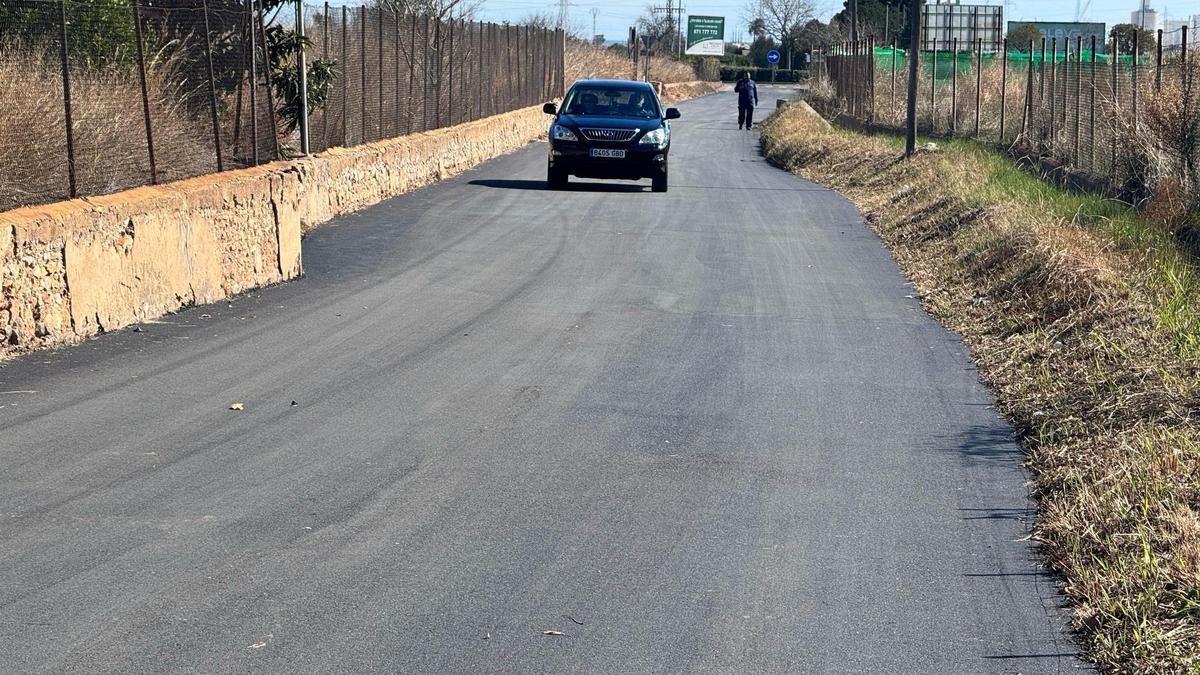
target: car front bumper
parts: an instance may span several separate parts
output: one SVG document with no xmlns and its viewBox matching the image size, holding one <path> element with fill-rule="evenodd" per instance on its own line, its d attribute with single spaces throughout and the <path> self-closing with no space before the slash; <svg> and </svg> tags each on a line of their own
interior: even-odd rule
<svg viewBox="0 0 1200 675">
<path fill-rule="evenodd" d="M 620 178 L 629 179 L 650 178 L 660 173 L 666 164 L 669 147 L 659 148 L 634 144 L 622 147 L 604 146 L 604 149 L 619 149 L 627 151 L 625 158 L 611 158 L 591 157 L 589 153 L 590 148 L 603 146 L 590 146 L 580 143 L 558 141 L 551 143 L 549 164 L 552 169 L 559 170 L 571 175 L 588 178 Z"/>
</svg>

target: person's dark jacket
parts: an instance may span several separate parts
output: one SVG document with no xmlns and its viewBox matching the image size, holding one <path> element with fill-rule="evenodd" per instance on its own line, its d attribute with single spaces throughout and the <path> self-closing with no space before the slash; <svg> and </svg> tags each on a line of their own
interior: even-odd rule
<svg viewBox="0 0 1200 675">
<path fill-rule="evenodd" d="M 758 100 L 756 83 L 751 79 L 740 79 L 735 86 L 735 90 L 739 95 L 739 106 L 745 108 L 752 108 L 758 105 Z"/>
</svg>

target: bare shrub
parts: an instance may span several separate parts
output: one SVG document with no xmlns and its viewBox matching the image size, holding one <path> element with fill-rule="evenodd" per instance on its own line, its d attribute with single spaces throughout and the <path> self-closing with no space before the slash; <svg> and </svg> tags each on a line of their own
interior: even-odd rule
<svg viewBox="0 0 1200 675">
<path fill-rule="evenodd" d="M 42 56 L 41 50 L 22 49 L 20 45 L 0 46 L 0 97 L 15 114 L 0 115 L 0 209 L 64 198 L 68 195 L 66 137 L 60 66 Z M 140 89 L 136 73 L 128 70 L 91 70 L 80 68 L 71 71 L 72 117 L 78 194 L 103 194 L 150 183 L 150 173 Z M 183 90 L 189 83 L 171 59 L 152 59 L 148 66 L 147 79 L 150 109 L 160 182 L 203 174 L 216 169 L 210 128 L 186 110 Z"/>
</svg>

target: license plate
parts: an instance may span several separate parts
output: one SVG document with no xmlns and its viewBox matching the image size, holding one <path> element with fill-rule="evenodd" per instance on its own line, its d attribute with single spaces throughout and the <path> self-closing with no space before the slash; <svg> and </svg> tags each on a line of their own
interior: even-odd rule
<svg viewBox="0 0 1200 675">
<path fill-rule="evenodd" d="M 624 158 L 627 152 L 623 149 L 600 149 L 594 148 L 589 151 L 590 157 L 609 158 Z"/>
</svg>

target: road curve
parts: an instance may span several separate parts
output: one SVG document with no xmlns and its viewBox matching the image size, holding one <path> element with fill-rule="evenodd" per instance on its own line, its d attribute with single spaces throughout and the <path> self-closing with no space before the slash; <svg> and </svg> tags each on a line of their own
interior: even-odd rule
<svg viewBox="0 0 1200 675">
<path fill-rule="evenodd" d="M 304 243 L 306 278 L 102 337 L 76 348 L 29 356 L 0 368 L 0 671 L 566 672 L 1060 672 L 1079 668 L 1058 595 L 1026 537 L 1033 514 L 1019 452 L 960 340 L 927 317 L 887 252 L 843 197 L 765 164 L 755 132 L 737 131 L 732 93 L 687 102 L 675 130 L 670 193 L 624 183 L 586 184 L 563 194 L 543 190 L 545 147 L 540 143 L 314 231 Z"/>
</svg>

